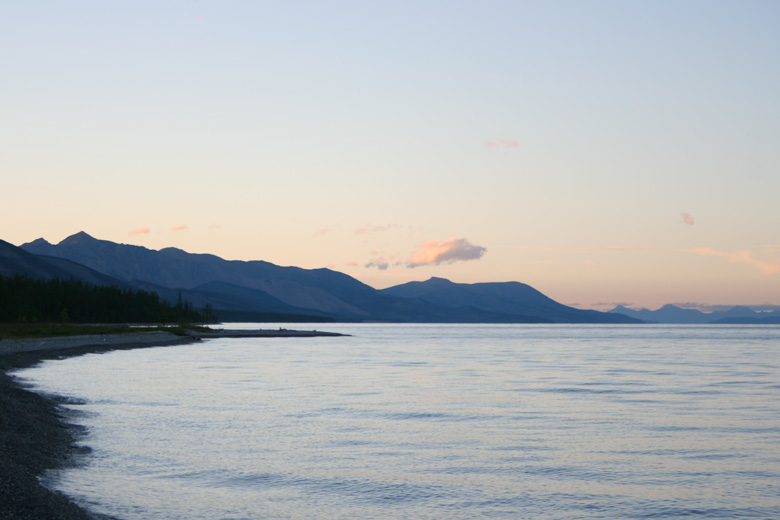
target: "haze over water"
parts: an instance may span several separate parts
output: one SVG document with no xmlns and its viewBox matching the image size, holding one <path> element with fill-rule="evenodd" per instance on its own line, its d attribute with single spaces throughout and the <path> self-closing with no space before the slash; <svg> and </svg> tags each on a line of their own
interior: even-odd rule
<svg viewBox="0 0 780 520">
<path fill-rule="evenodd" d="M 89 428 L 83 443 L 94 449 L 79 468 L 50 474 L 51 484 L 97 511 L 123 519 L 454 518 L 778 518 L 780 509 L 780 327 L 714 326 L 338 325 L 328 327 L 353 337 L 211 340 L 187 346 L 120 351 L 47 362 L 19 373 L 43 391 L 70 396 L 72 420 Z"/>
</svg>

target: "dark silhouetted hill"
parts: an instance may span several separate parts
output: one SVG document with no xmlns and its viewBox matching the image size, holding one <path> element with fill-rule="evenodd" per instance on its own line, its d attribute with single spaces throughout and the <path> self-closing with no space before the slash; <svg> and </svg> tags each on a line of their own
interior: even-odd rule
<svg viewBox="0 0 780 520">
<path fill-rule="evenodd" d="M 82 265 L 66 259 L 33 254 L 0 239 L 0 276 L 9 277 L 20 276 L 40 280 L 60 279 L 65 280 L 71 279 L 96 285 L 115 286 L 122 288 L 129 288 L 128 284 Z"/>
<path fill-rule="evenodd" d="M 556 302 L 530 286 L 517 282 L 463 284 L 435 277 L 423 282 L 411 282 L 381 290 L 383 294 L 405 298 L 418 298 L 443 307 L 454 309 L 467 307 L 485 312 L 514 317 L 514 322 L 579 323 L 639 323 L 639 320 L 620 315 L 572 308 Z"/>
<path fill-rule="evenodd" d="M 197 306 L 209 304 L 220 314 L 220 310 L 240 311 L 244 313 L 274 313 L 303 315 L 348 321 L 428 322 L 443 321 L 507 320 L 505 316 L 494 316 L 481 312 L 470 314 L 465 311 L 452 312 L 432 306 L 428 302 L 395 298 L 385 295 L 347 275 L 327 269 L 308 270 L 296 267 L 281 267 L 265 261 L 228 261 L 213 255 L 188 253 L 174 248 L 167 248 L 159 251 L 97 239 L 81 231 L 53 246 L 42 238 L 21 246 L 26 252 L 63 258 L 81 263 L 140 288 L 155 291 L 168 301 L 179 294 Z"/>
<path fill-rule="evenodd" d="M 335 319 L 343 321 L 506 323 L 627 323 L 636 321 L 624 316 L 576 309 L 559 304 L 527 285 L 515 282 L 488 284 L 456 284 L 440 278 L 379 291 L 345 274 L 327 269 L 307 269 L 279 266 L 263 261 L 231 261 L 207 254 L 193 254 L 174 248 L 157 250 L 96 239 L 81 231 L 55 245 L 41 239 L 20 246 L 25 252 L 74 262 L 134 287 L 157 292 L 164 300 L 173 301 L 179 294 L 197 307 L 209 305 L 218 313 L 229 310 L 234 315 L 274 315 L 297 316 L 307 319 Z"/>
<path fill-rule="evenodd" d="M 42 239 L 20 246 L 30 253 L 65 258 L 137 286 L 152 284 L 161 287 L 185 291 L 194 302 L 202 300 L 191 292 L 204 285 L 214 282 L 226 284 L 213 297 L 230 303 L 236 310 L 245 307 L 239 302 L 246 301 L 245 289 L 254 289 L 262 292 L 262 301 L 271 296 L 289 308 L 304 309 L 325 316 L 336 316 L 346 319 L 371 319 L 371 314 L 352 302 L 374 295 L 374 289 L 346 275 L 326 269 L 308 270 L 296 267 L 282 267 L 263 261 L 228 261 L 213 255 L 188 253 L 175 248 L 152 250 L 139 246 L 120 244 L 94 238 L 82 231 L 54 245 Z M 265 310 L 261 301 L 258 307 L 250 310 Z M 206 294 L 201 290 L 200 295 L 205 298 Z M 236 288 L 232 293 L 228 286 Z"/>
</svg>

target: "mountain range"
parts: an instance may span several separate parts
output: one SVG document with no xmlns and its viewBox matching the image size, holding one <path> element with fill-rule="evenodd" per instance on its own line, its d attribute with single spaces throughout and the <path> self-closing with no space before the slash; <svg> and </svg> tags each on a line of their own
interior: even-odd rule
<svg viewBox="0 0 780 520">
<path fill-rule="evenodd" d="M 722 324 L 780 324 L 780 311 L 757 312 L 745 306 L 736 306 L 724 311 L 717 311 L 705 313 L 695 309 L 686 309 L 671 304 L 667 304 L 656 310 L 652 311 L 647 309 L 635 310 L 622 306 L 618 306 L 608 312 L 622 314 L 649 323 L 686 324 L 705 324 L 709 323 Z"/>
<path fill-rule="evenodd" d="M 518 282 L 467 284 L 454 283 L 440 278 L 433 278 L 425 282 L 413 282 L 382 290 L 375 289 L 343 273 L 327 269 L 306 269 L 280 266 L 267 262 L 226 260 L 213 255 L 189 253 L 175 248 L 156 250 L 97 239 L 81 231 L 54 245 L 40 238 L 17 247 L 0 240 L 0 275 L 9 276 L 17 274 L 39 278 L 72 278 L 96 284 L 135 288 L 154 291 L 167 301 L 174 301 L 180 296 L 198 306 L 210 305 L 223 321 L 345 321 L 503 323 L 637 323 L 641 321 L 621 314 L 577 309 L 558 303 L 529 286 Z"/>
</svg>

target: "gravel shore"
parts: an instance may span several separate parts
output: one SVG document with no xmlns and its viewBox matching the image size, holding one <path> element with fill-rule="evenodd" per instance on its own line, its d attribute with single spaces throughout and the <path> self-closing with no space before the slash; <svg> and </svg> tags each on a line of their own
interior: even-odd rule
<svg viewBox="0 0 780 520">
<path fill-rule="evenodd" d="M 341 335 L 332 333 L 274 330 L 270 331 L 217 331 L 213 333 L 179 336 L 166 332 L 142 332 L 130 334 L 76 336 L 39 339 L 13 340 L 0 340 L 0 520 L 94 520 L 106 517 L 95 517 L 68 500 L 64 495 L 48 489 L 40 484 L 38 478 L 45 470 L 66 466 L 76 452 L 75 444 L 80 432 L 78 427 L 67 423 L 55 399 L 43 397 L 29 390 L 7 373 L 11 370 L 33 366 L 44 359 L 57 359 L 102 351 L 187 344 L 206 338 L 233 337 L 300 337 Z"/>
</svg>

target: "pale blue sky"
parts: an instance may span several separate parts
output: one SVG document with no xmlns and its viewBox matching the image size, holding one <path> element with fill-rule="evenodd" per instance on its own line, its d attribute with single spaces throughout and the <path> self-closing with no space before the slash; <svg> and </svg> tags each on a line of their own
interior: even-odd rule
<svg viewBox="0 0 780 520">
<path fill-rule="evenodd" d="M 0 28 L 0 111 L 3 239 L 19 244 L 42 236 L 54 243 L 82 229 L 99 238 L 157 248 L 171 246 L 238 259 L 257 259 L 309 268 L 331 266 L 377 287 L 440 275 L 461 282 L 519 280 L 565 303 L 659 305 L 667 302 L 780 303 L 780 36 L 780 3 L 774 1 L 414 2 L 1 2 Z M 445 243 L 486 248 L 481 257 L 412 268 L 407 264 L 416 251 Z"/>
</svg>

